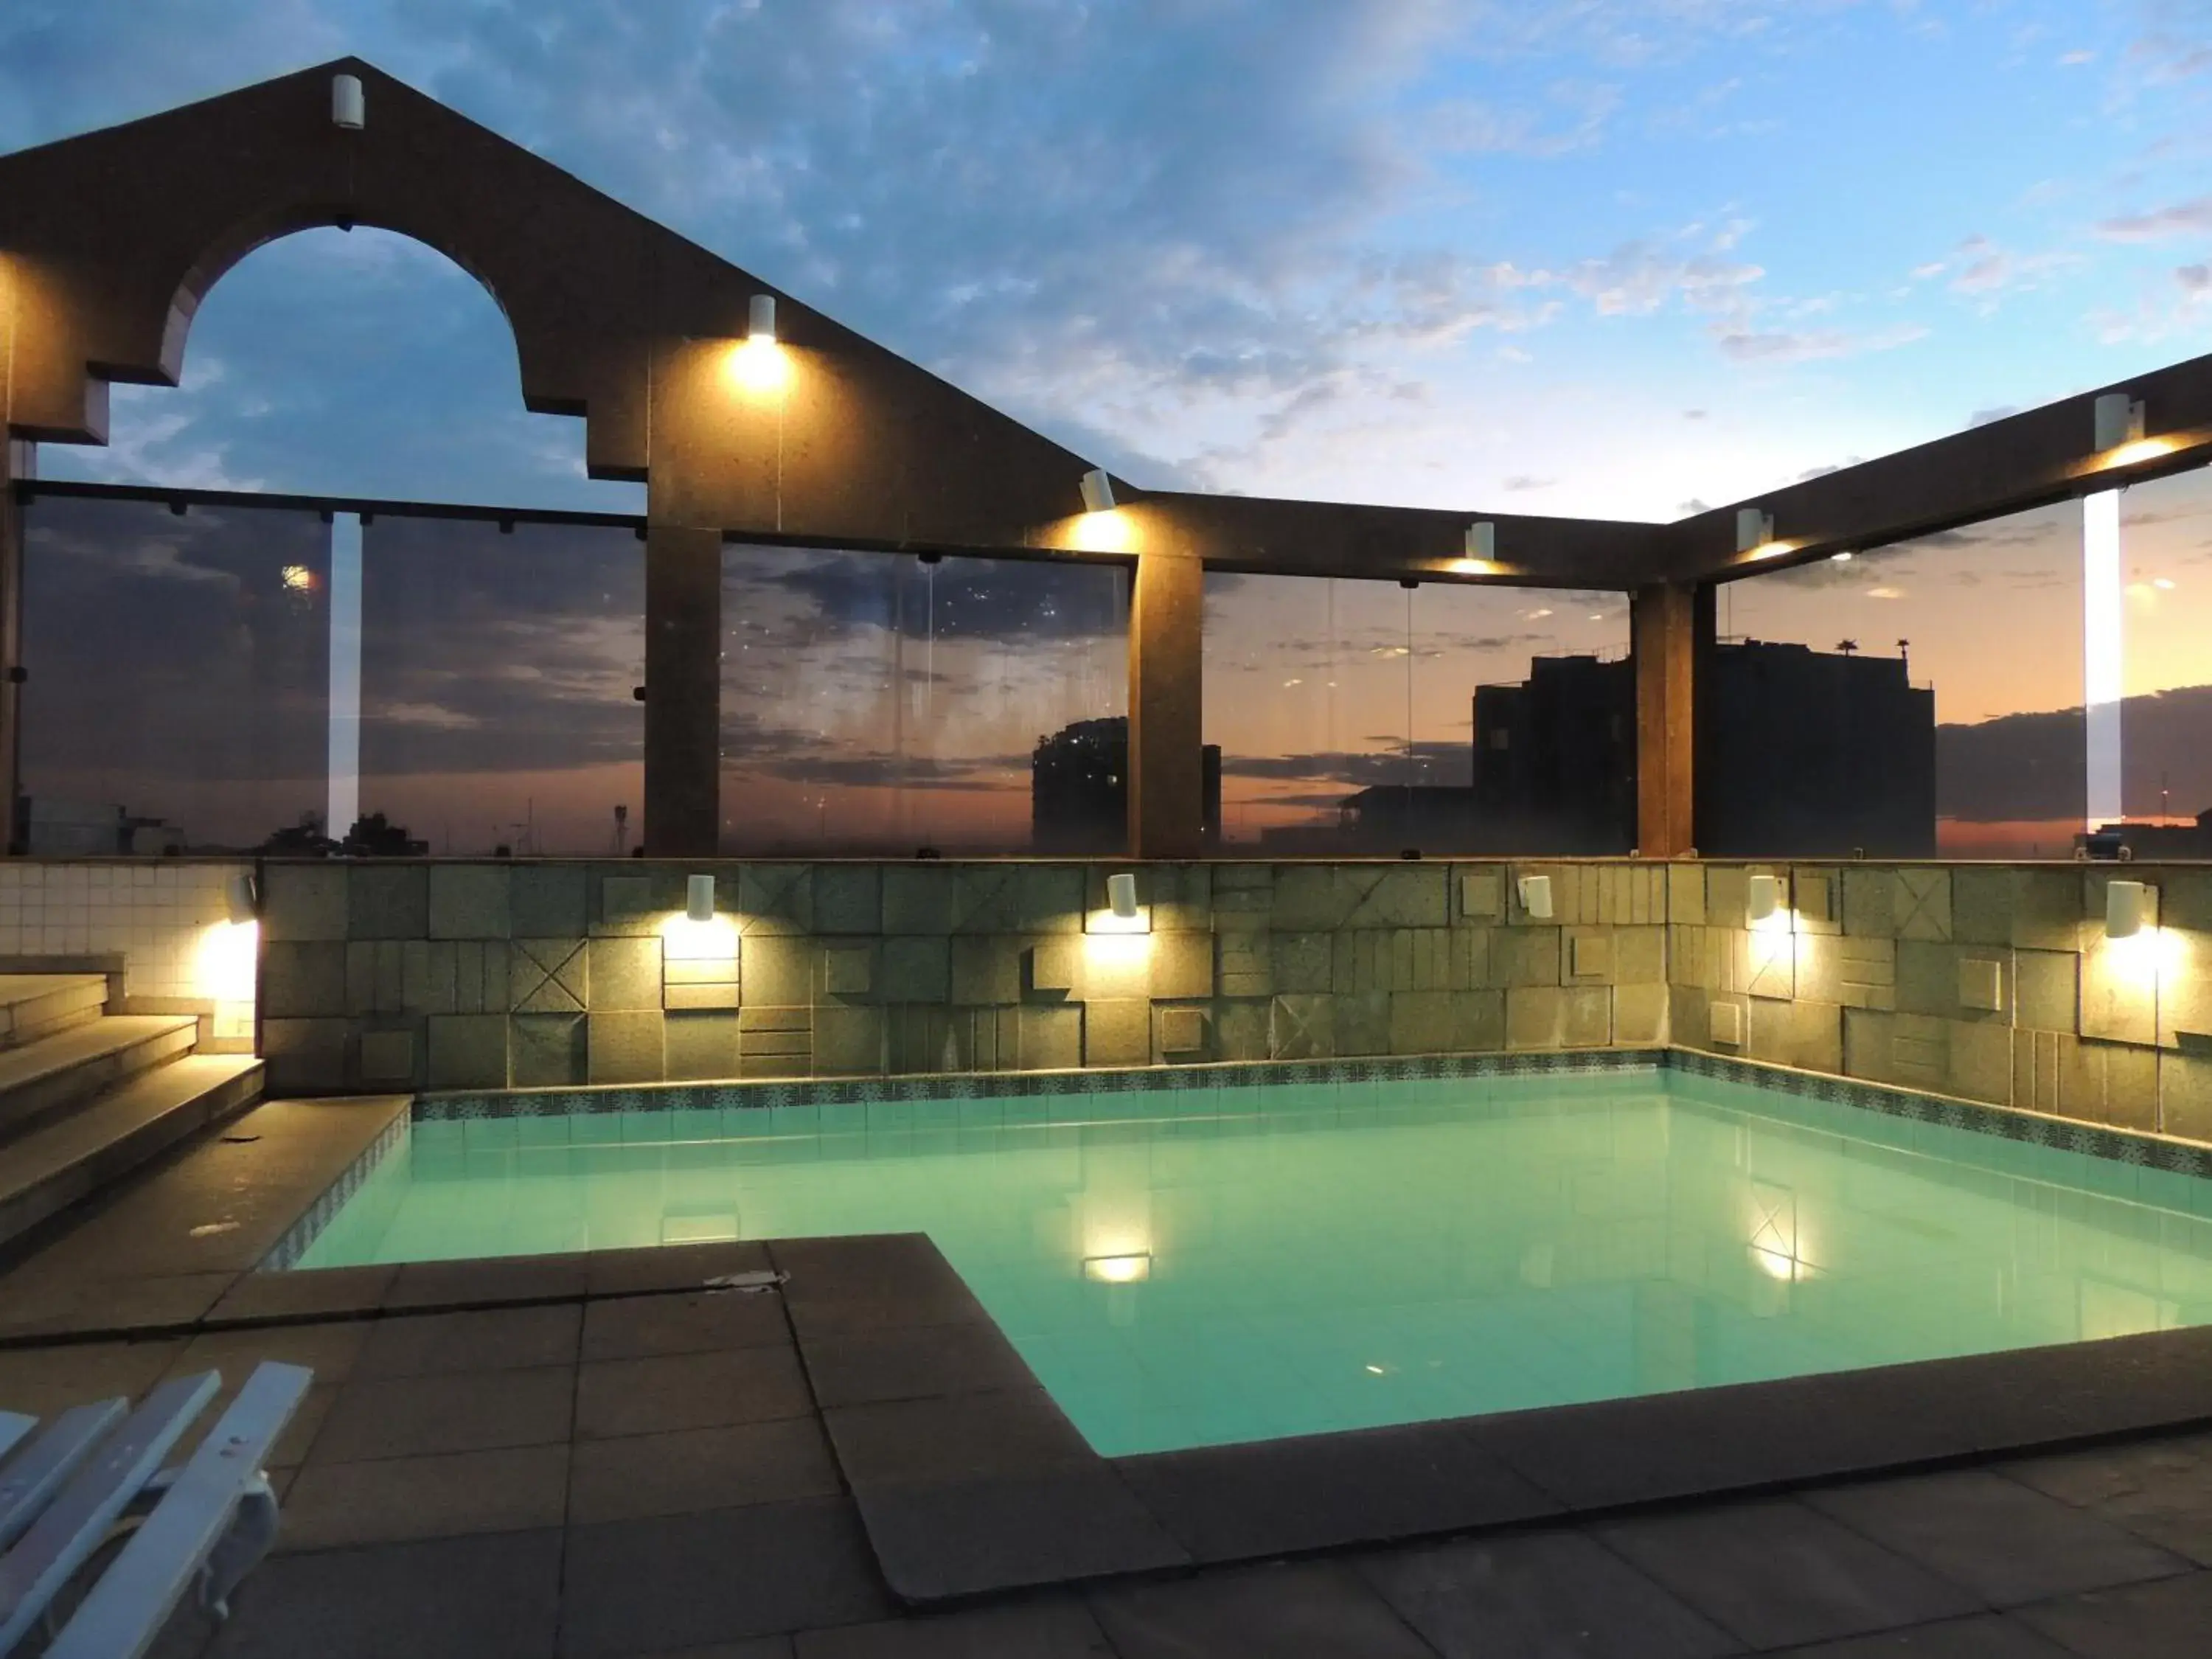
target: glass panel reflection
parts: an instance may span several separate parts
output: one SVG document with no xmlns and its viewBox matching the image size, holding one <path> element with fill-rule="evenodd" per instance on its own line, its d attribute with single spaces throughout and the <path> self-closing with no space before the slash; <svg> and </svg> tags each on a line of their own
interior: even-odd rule
<svg viewBox="0 0 2212 1659">
<path fill-rule="evenodd" d="M 1717 598 L 1718 642 L 1701 671 L 1698 743 L 1698 847 L 1708 856 L 1927 856 L 2001 858 L 2069 857 L 2081 823 L 2086 778 L 2082 665 L 2082 506 L 2071 501 L 1864 552 L 1722 585 Z"/>
<path fill-rule="evenodd" d="M 2120 514 L 2124 700 L 2121 704 L 2122 797 L 2127 826 L 2123 836 L 2136 858 L 2212 859 L 2212 471 L 2200 469 L 2131 488 L 2122 495 Z"/>
<path fill-rule="evenodd" d="M 319 817 L 326 798 L 329 530 L 316 511 L 200 505 L 178 514 L 162 501 L 38 495 L 25 507 L 22 788 L 28 799 L 26 850 L 54 856 L 250 849 L 306 816 Z"/>
<path fill-rule="evenodd" d="M 725 550 L 721 806 L 723 851 L 757 854 L 1057 852 L 1110 854 L 1126 845 L 1127 575 L 1113 566 L 732 546 Z"/>
<path fill-rule="evenodd" d="M 1623 853 L 1632 846 L 1635 819 L 1634 695 L 1626 596 L 1615 592 L 1504 588 L 1212 573 L 1207 576 L 1204 696 L 1206 743 L 1221 750 L 1223 841 L 1226 850 L 1286 854 L 1437 853 Z"/>
<path fill-rule="evenodd" d="M 517 522 L 508 532 L 490 520 L 378 514 L 362 528 L 360 811 L 369 822 L 382 815 L 392 848 L 413 839 L 433 854 L 617 854 L 641 842 L 643 711 L 632 693 L 644 676 L 644 545 L 629 526 Z"/>
</svg>

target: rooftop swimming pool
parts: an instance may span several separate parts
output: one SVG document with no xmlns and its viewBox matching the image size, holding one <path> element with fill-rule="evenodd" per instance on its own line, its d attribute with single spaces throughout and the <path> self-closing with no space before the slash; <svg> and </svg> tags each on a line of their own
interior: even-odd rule
<svg viewBox="0 0 2212 1659">
<path fill-rule="evenodd" d="M 298 1268 L 722 1240 L 922 1231 L 931 1236 L 1097 1451 L 1111 1455 L 1468 1415 L 2094 1339 L 2212 1321 L 2212 1182 L 1998 1134 L 1651 1066 L 1583 1074 L 1325 1080 L 1083 1092 L 772 1106 L 629 1109 L 411 1121 L 285 1255 Z"/>
</svg>

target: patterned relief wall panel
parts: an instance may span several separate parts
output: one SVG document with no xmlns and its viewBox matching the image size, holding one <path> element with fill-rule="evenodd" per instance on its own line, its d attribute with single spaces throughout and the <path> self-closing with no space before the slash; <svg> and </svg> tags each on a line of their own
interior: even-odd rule
<svg viewBox="0 0 2212 1659">
<path fill-rule="evenodd" d="M 702 935 L 682 921 L 689 866 L 618 862 L 269 866 L 264 1044 L 280 1089 L 466 1088 L 840 1076 L 1674 1045 L 2119 1126 L 2212 1140 L 2212 870 L 2150 866 L 1382 862 L 1141 865 L 1138 933 L 1115 933 L 1101 864 L 946 862 L 715 863 L 720 921 Z M 2130 941 L 2103 937 L 2104 884 L 2117 878 L 2151 883 L 2158 926 Z M 1527 876 L 1549 878 L 1550 914 L 1534 915 L 1522 899 Z M 1776 909 L 1755 919 L 1756 876 L 1775 878 Z"/>
</svg>

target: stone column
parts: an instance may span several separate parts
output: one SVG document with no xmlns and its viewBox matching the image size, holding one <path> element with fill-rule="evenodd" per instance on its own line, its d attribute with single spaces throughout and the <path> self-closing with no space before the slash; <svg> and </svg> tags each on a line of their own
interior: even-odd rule
<svg viewBox="0 0 2212 1659">
<path fill-rule="evenodd" d="M 1678 858 L 1694 849 L 1695 671 L 1698 592 L 1692 584 L 1664 583 L 1639 589 L 1632 594 L 1632 634 L 1636 678 L 1638 848 L 1648 858 Z"/>
<path fill-rule="evenodd" d="M 706 857 L 715 854 L 719 839 L 719 708 L 721 642 L 721 534 L 714 529 L 649 522 L 646 544 L 645 787 L 644 845 L 653 856 Z"/>
<path fill-rule="evenodd" d="M 1203 854 L 1202 675 L 1203 564 L 1200 559 L 1182 553 L 1140 553 L 1133 575 L 1129 617 L 1128 853 L 1135 858 L 1193 859 Z"/>
</svg>

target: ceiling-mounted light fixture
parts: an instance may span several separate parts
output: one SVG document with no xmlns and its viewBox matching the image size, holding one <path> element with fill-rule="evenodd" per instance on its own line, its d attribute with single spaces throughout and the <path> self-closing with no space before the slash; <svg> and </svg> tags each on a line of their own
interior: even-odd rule
<svg viewBox="0 0 2212 1659">
<path fill-rule="evenodd" d="M 2099 453 L 2112 451 L 2127 444 L 2141 441 L 2145 436 L 2145 404 L 2123 392 L 2100 394 L 2094 403 L 2094 447 Z"/>
<path fill-rule="evenodd" d="M 331 119 L 334 125 L 342 130 L 360 131 L 365 127 L 365 94 L 362 82 L 358 76 L 342 73 L 333 76 L 331 86 Z"/>
<path fill-rule="evenodd" d="M 1772 514 L 1759 507 L 1738 508 L 1736 515 L 1736 551 L 1740 554 L 1753 553 L 1770 546 L 1774 539 L 1774 520 Z"/>
<path fill-rule="evenodd" d="M 1496 542 L 1494 523 L 1488 521 L 1476 521 L 1466 526 L 1464 542 L 1464 557 L 1485 563 L 1494 563 Z"/>
<path fill-rule="evenodd" d="M 748 342 L 774 344 L 777 342 L 776 301 L 773 295 L 756 294 L 750 299 Z"/>
<path fill-rule="evenodd" d="M 687 878 L 686 916 L 691 922 L 704 923 L 714 921 L 716 911 L 715 878 L 711 873 L 693 873 Z"/>
<path fill-rule="evenodd" d="M 1094 468 L 1083 475 L 1079 486 L 1085 513 L 1101 513 L 1114 510 L 1115 503 L 1109 477 L 1104 470 Z"/>
</svg>

